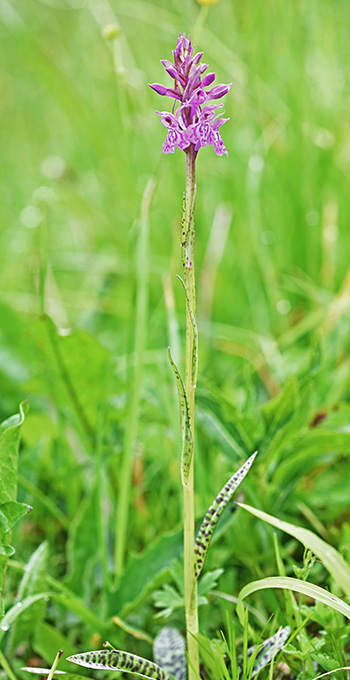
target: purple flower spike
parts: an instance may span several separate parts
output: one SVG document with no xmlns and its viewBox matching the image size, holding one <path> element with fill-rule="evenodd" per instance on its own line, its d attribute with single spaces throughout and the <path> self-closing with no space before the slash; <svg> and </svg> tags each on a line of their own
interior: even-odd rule
<svg viewBox="0 0 350 680">
<path fill-rule="evenodd" d="M 163 147 L 163 153 L 174 153 L 175 147 L 187 151 L 192 147 L 196 154 L 202 146 L 212 145 L 217 155 L 228 154 L 218 130 L 228 119 L 220 118 L 221 114 L 216 115 L 216 109 L 223 105 L 206 104 L 211 101 L 223 97 L 229 90 L 232 84 L 219 84 L 208 90 L 204 89 L 213 83 L 215 79 L 215 73 L 209 73 L 203 77 L 208 65 L 200 62 L 203 52 L 193 55 L 194 49 L 191 43 L 191 39 L 180 33 L 177 42 L 176 48 L 173 52 L 174 64 L 167 60 L 161 60 L 165 70 L 174 82 L 174 86 L 169 88 L 158 83 L 150 84 L 150 87 L 162 96 L 168 96 L 180 102 L 179 108 L 174 112 L 175 102 L 171 113 L 156 111 L 161 117 L 161 121 L 168 131 Z"/>
</svg>

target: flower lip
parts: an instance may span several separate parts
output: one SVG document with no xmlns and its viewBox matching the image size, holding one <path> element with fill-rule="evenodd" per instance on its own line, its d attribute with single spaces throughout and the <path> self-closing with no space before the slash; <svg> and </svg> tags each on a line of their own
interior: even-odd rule
<svg viewBox="0 0 350 680">
<path fill-rule="evenodd" d="M 168 112 L 162 112 L 156 111 L 157 114 L 160 115 L 162 124 L 166 127 L 169 128 L 175 128 L 179 127 L 179 123 L 175 115 Z"/>
</svg>

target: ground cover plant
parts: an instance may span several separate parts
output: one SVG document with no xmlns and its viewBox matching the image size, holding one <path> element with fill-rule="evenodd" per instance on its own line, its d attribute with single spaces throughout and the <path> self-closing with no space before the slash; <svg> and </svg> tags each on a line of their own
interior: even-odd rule
<svg viewBox="0 0 350 680">
<path fill-rule="evenodd" d="M 143 672 L 148 677 L 248 678 L 253 677 L 348 677 L 349 656 L 350 540 L 349 515 L 349 296 L 347 206 L 349 172 L 347 3 L 322 0 L 317 4 L 239 3 L 221 0 L 211 7 L 194 2 L 85 2 L 78 0 L 8 1 L 0 7 L 3 96 L 1 214 L 0 430 L 1 576 L 0 673 L 12 679 L 29 677 L 23 666 L 66 673 L 66 677 L 111 677 L 111 670 L 77 668 L 66 658 Z M 193 99 L 184 119 L 178 112 L 187 100 L 171 69 L 181 69 L 180 53 L 189 55 L 188 33 L 204 57 L 195 62 L 202 85 L 191 84 L 195 96 L 211 90 L 212 100 Z M 194 188 L 189 171 L 182 223 L 179 210 L 184 184 L 184 160 L 198 151 L 196 211 L 197 305 L 187 265 L 192 259 Z M 159 61 L 170 55 L 180 31 L 182 43 L 173 65 L 166 60 L 167 83 L 147 90 L 147 81 L 162 80 Z M 164 113 L 166 97 L 172 85 L 176 109 Z M 195 484 L 189 483 L 193 438 L 195 442 Z M 198 329 L 199 359 L 195 411 L 193 405 Z M 226 123 L 221 135 L 220 97 L 225 94 Z M 183 489 L 188 540 L 183 551 Z M 231 87 L 214 85 L 211 68 Z M 252 464 L 232 503 L 231 492 Z M 167 129 L 165 144 L 154 107 Z M 183 426 L 179 433 L 179 400 Z"/>
</svg>

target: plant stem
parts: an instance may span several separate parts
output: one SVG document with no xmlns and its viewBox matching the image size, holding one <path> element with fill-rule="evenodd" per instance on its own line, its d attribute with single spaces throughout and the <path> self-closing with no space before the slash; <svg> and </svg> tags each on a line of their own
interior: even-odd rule
<svg viewBox="0 0 350 680">
<path fill-rule="evenodd" d="M 52 680 L 57 667 L 60 659 L 63 653 L 63 650 L 59 650 L 56 656 L 52 666 L 49 674 L 47 680 Z"/>
<path fill-rule="evenodd" d="M 199 676 L 199 656 L 197 640 L 193 636 L 198 634 L 197 583 L 195 578 L 194 565 L 195 522 L 194 511 L 194 455 L 192 454 L 187 484 L 183 486 L 184 498 L 184 568 L 185 604 L 187 639 L 187 649 L 190 662 L 188 670 L 188 680 L 196 680 Z M 186 154 L 186 191 L 185 218 L 186 232 L 184 268 L 185 282 L 191 307 L 195 319 L 195 302 L 194 239 L 193 205 L 195 194 L 195 163 L 196 153 L 192 144 Z M 186 320 L 186 364 L 185 387 L 188 402 L 192 435 L 194 442 L 194 411 L 195 377 L 193 367 L 195 362 L 194 355 L 194 332 L 189 310 L 187 305 Z"/>
<path fill-rule="evenodd" d="M 97 536 L 103 576 L 103 583 L 102 590 L 103 594 L 101 606 L 101 617 L 104 621 L 107 616 L 109 595 L 111 588 L 111 580 L 108 559 L 108 553 L 107 536 L 108 532 L 107 525 L 107 521 L 108 513 L 105 507 L 105 499 L 107 495 L 106 488 L 106 471 L 105 467 L 103 434 L 106 430 L 106 411 L 104 407 L 100 408 L 99 420 L 97 430 L 96 453 L 96 487 L 97 491 L 96 498 L 96 511 L 98 531 L 98 538 Z"/>
<path fill-rule="evenodd" d="M 17 680 L 17 679 L 8 662 L 2 652 L 0 652 L 0 664 L 6 673 L 9 680 Z"/>
</svg>

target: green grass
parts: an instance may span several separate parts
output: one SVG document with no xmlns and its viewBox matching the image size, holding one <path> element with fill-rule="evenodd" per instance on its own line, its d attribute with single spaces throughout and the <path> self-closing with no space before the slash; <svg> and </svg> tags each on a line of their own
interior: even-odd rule
<svg viewBox="0 0 350 680">
<path fill-rule="evenodd" d="M 348 228 L 350 67 L 349 4 L 346 0 L 245 1 L 221 0 L 207 11 L 192 0 L 17 0 L 4 0 L 0 6 L 1 175 L 0 194 L 0 422 L 19 411 L 19 403 L 28 399 L 30 408 L 21 429 L 17 499 L 35 509 L 14 528 L 11 544 L 17 551 L 8 564 L 4 600 L 11 626 L 0 634 L 0 677 L 26 678 L 19 669 L 37 655 L 48 668 L 62 646 L 66 656 L 99 646 L 107 638 L 118 648 L 153 658 L 147 636 L 155 637 L 164 623 L 184 628 L 183 610 L 175 609 L 168 621 L 157 617 L 152 594 L 168 584 L 178 590 L 182 512 L 179 455 L 181 449 L 176 388 L 167 355 L 168 344 L 181 371 L 184 365 L 185 299 L 176 275 L 182 273 L 179 242 L 182 193 L 185 187 L 185 156 L 177 149 L 173 157 L 161 155 L 165 132 L 155 112 L 167 106 L 146 84 L 165 81 L 159 59 L 169 59 L 179 31 L 189 33 L 220 82 L 234 83 L 224 105 L 230 120 L 221 131 L 230 158 L 216 158 L 212 148 L 202 149 L 197 162 L 196 261 L 199 343 L 199 370 L 196 400 L 196 512 L 199 524 L 222 485 L 256 448 L 260 452 L 244 483 L 245 503 L 277 519 L 274 528 L 241 509 L 224 513 L 204 570 L 224 569 L 216 590 L 234 599 L 244 587 L 261 579 L 296 576 L 294 567 L 303 568 L 303 546 L 297 534 L 283 533 L 283 522 L 312 531 L 350 562 L 349 492 L 350 465 L 349 402 L 349 267 L 350 233 Z M 235 643 L 238 658 L 244 645 L 258 644 L 288 624 L 296 634 L 283 653 L 283 661 L 303 680 L 349 664 L 349 637 L 343 615 L 292 591 L 260 590 L 249 595 L 249 627 L 243 628 L 236 615 L 236 603 L 213 592 L 199 610 L 202 640 L 211 640 L 212 667 L 218 670 L 222 637 Z M 318 554 L 306 580 L 341 597 L 350 591 L 328 572 Z M 120 26 L 120 37 L 108 42 L 102 32 L 110 22 Z M 11 620 L 17 596 L 28 612 Z M 145 206 L 145 189 L 155 182 L 149 205 Z M 113 624 L 112 616 L 120 616 L 124 626 Z M 71 665 L 61 661 L 59 668 L 72 671 Z M 141 639 L 127 631 L 144 631 Z M 269 678 L 269 666 L 259 676 Z"/>
</svg>

